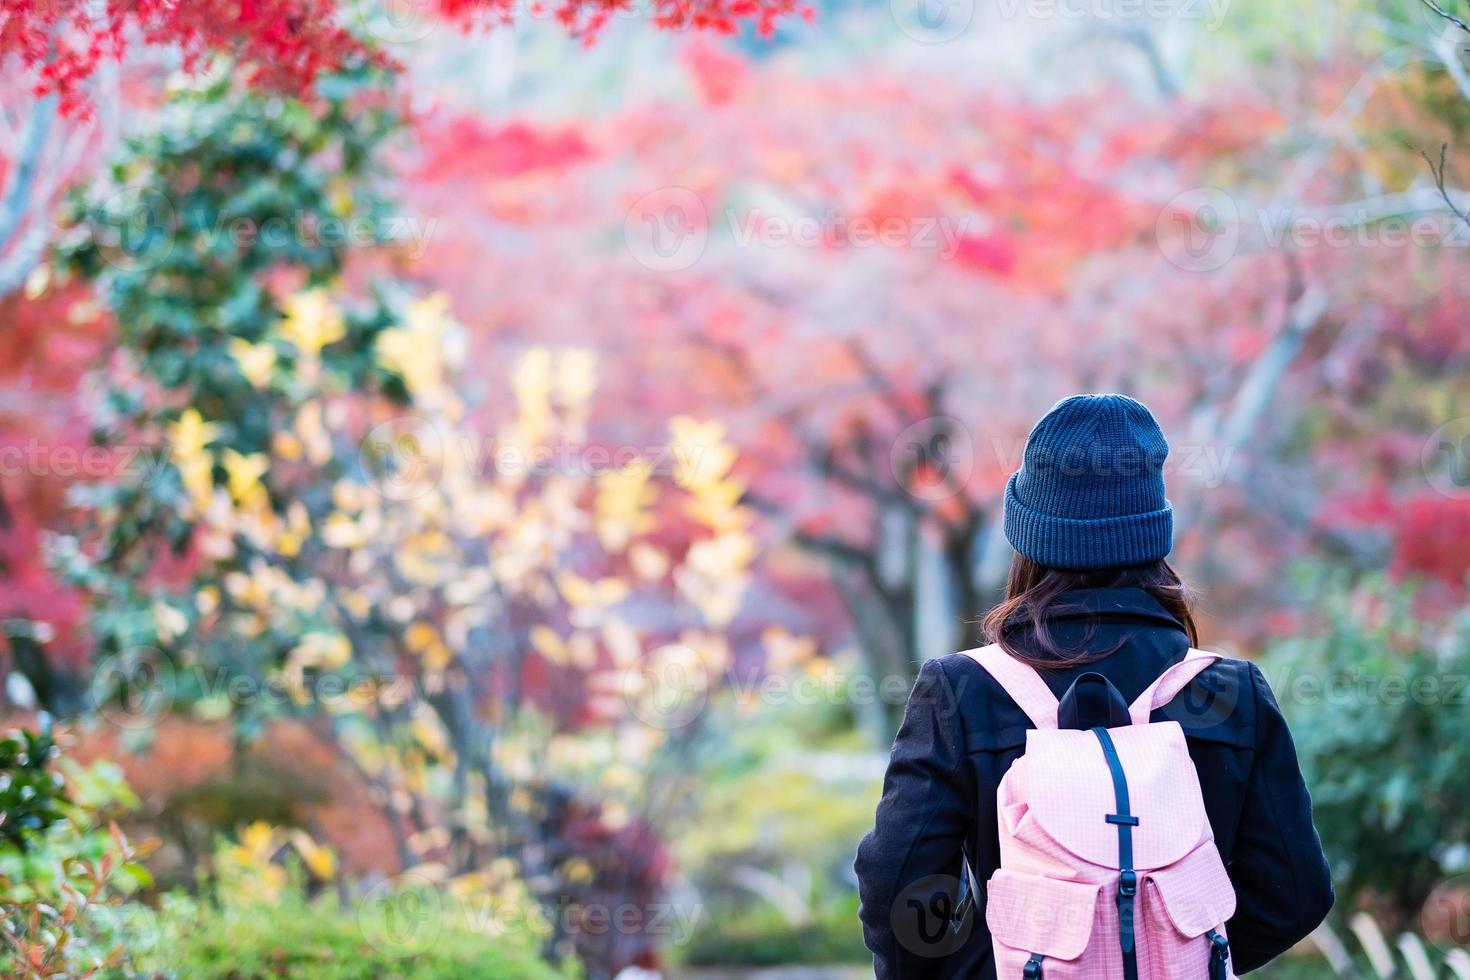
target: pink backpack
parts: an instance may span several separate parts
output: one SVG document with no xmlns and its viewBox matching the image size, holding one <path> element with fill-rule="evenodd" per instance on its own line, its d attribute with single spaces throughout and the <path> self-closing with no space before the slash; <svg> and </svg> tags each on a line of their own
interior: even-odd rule
<svg viewBox="0 0 1470 980">
<path fill-rule="evenodd" d="M 1219 655 L 1191 649 L 1184 660 L 1170 667 L 1129 707 L 1100 674 L 1083 674 L 1060 704 L 1035 669 L 993 645 L 967 652 L 997 681 L 1037 727 L 1028 731 L 1025 751 L 1001 780 L 997 796 L 1001 865 L 987 885 L 986 913 L 999 980 L 1231 980 L 1224 923 L 1235 911 L 1235 893 L 1214 843 L 1197 777 L 1178 721 L 1149 722 L 1151 711 L 1167 704 Z M 1091 728 L 1075 729 L 1078 717 L 1108 720 Z"/>
</svg>

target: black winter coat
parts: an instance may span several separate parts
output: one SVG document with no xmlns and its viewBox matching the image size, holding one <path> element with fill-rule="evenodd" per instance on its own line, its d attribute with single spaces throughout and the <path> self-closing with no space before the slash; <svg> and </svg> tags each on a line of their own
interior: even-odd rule
<svg viewBox="0 0 1470 980">
<path fill-rule="evenodd" d="M 865 941 L 873 954 L 876 978 L 995 978 L 990 937 L 984 921 L 984 884 L 999 866 L 996 794 L 1000 778 L 1021 754 L 1030 721 L 981 666 L 958 653 L 923 664 L 894 745 L 873 830 L 860 843 L 856 863 Z M 1236 891 L 1238 909 L 1227 925 L 1233 970 L 1239 974 L 1257 968 L 1302 939 L 1323 920 L 1334 899 L 1329 870 L 1312 820 L 1310 800 L 1285 721 L 1260 669 L 1247 661 L 1230 659 L 1212 665 L 1153 719 L 1176 718 L 1184 729 L 1215 841 Z M 1183 626 L 1143 589 L 1082 589 L 1062 595 L 1064 608 L 1047 621 L 1053 636 L 1065 648 L 1118 649 L 1089 665 L 1041 672 L 1059 698 L 1083 672 L 1101 672 L 1130 703 L 1169 665 L 1182 659 L 1189 645 Z"/>
</svg>

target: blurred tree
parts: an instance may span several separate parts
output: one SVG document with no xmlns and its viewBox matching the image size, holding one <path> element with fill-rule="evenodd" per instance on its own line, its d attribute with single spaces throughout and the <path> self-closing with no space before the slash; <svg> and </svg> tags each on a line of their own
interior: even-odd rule
<svg viewBox="0 0 1470 980">
<path fill-rule="evenodd" d="M 126 104 L 154 102 L 159 79 L 174 67 L 194 72 L 224 56 L 247 84 L 284 94 L 307 95 L 318 78 L 362 61 L 386 68 L 394 61 L 381 42 L 394 40 L 402 13 L 388 0 L 260 0 L 242 5 L 231 0 L 204 0 L 183 5 L 173 0 L 54 0 L 0 0 L 0 64 L 5 70 L 0 89 L 0 176 L 0 297 L 18 288 L 31 272 L 48 241 L 50 215 L 57 190 L 86 175 L 91 162 L 106 157 L 113 149 Z M 655 26 L 667 29 L 704 29 L 733 34 L 748 24 L 767 38 L 781 19 L 811 11 L 799 0 L 657 0 L 646 13 Z M 527 13 L 515 0 L 435 0 L 414 17 L 428 17 L 466 29 L 485 23 L 508 24 Z M 613 0 L 561 0 L 547 9 L 570 33 L 590 43 L 625 5 Z"/>
<path fill-rule="evenodd" d="M 1381 197 L 1350 156 L 1324 148 L 1322 163 L 1296 166 L 1295 132 L 1317 130 L 1354 75 L 1287 103 L 1239 86 L 1163 103 L 1135 101 L 1107 91 L 1033 103 L 1015 93 L 875 69 L 858 81 L 748 65 L 733 71 L 700 44 L 685 62 L 700 101 L 640 106 L 574 126 L 491 128 L 467 119 L 431 118 L 424 123 L 425 156 L 406 192 L 427 211 L 483 201 L 480 218 L 445 226 L 423 275 L 453 294 L 486 344 L 586 335 L 586 323 L 608 324 L 600 346 L 622 368 L 608 374 L 619 433 L 651 431 L 660 415 L 694 402 L 728 419 L 767 530 L 827 559 L 845 615 L 824 624 L 836 638 L 850 621 L 876 675 L 907 679 L 922 659 L 975 642 L 971 624 L 997 597 L 1009 552 L 998 528 L 1000 495 L 1032 421 L 1058 398 L 1077 390 L 1122 390 L 1157 410 L 1176 447 L 1168 478 L 1178 514 L 1180 564 L 1222 608 L 1272 609 L 1280 560 L 1311 548 L 1370 565 L 1387 559 L 1373 538 L 1313 520 L 1321 501 L 1360 483 L 1366 465 L 1392 474 L 1394 492 L 1419 479 L 1413 440 L 1442 422 L 1457 366 L 1470 356 L 1462 333 L 1443 332 L 1459 295 L 1452 241 L 1395 248 L 1392 228 L 1448 213 L 1404 147 L 1385 148 L 1420 185 Z M 507 160 L 510 145 L 542 148 L 519 156 L 487 187 L 475 171 L 482 160 Z M 822 601 L 768 613 L 807 627 Z M 788 560 L 780 591 L 793 595 L 811 566 Z M 1443 341 L 1436 364 L 1412 353 L 1431 331 Z M 1252 617 L 1243 615 L 1230 639 L 1254 640 Z M 1361 453 L 1366 438 L 1385 454 Z"/>
<path fill-rule="evenodd" d="M 84 525 L 54 543 L 56 566 L 90 598 L 87 627 L 96 647 L 91 692 L 99 708 L 123 711 L 145 737 L 154 713 L 174 705 L 232 720 L 242 742 L 278 716 L 304 719 L 356 763 L 398 831 L 399 866 L 458 876 L 457 888 L 499 888 L 518 874 L 547 902 L 651 904 L 666 872 L 650 798 L 639 794 L 636 766 L 697 717 L 703 695 L 729 668 L 734 649 L 725 631 L 740 608 L 755 553 L 732 450 L 719 427 L 679 415 L 668 422 L 668 456 L 654 459 L 637 446 L 587 443 L 598 364 L 585 349 L 529 347 L 514 361 L 508 406 L 477 419 L 455 385 L 459 332 L 442 294 L 416 299 L 384 269 L 368 269 L 364 291 L 350 290 L 349 259 L 384 245 L 402 221 L 379 192 L 380 146 L 395 128 L 395 105 L 373 67 L 320 79 L 314 101 L 266 98 L 221 75 L 175 96 L 167 129 L 132 142 L 115 175 L 130 193 L 97 200 L 81 196 L 61 260 L 66 273 L 95 282 L 116 323 L 119 345 L 100 378 L 96 441 L 111 448 L 134 447 L 138 464 L 74 490 Z M 569 942 L 600 971 L 650 959 L 659 937 L 646 931 L 580 929 L 558 920 L 555 941 Z M 582 733 L 621 745 L 584 784 L 546 764 L 550 741 Z"/>
</svg>

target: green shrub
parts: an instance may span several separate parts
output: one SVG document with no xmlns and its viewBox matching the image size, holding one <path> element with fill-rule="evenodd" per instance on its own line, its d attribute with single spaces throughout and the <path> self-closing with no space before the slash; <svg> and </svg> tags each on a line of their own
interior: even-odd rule
<svg viewBox="0 0 1470 980">
<path fill-rule="evenodd" d="M 135 849 L 109 820 L 119 811 L 137 804 L 116 766 L 102 761 L 84 769 L 61 757 L 44 715 L 40 731 L 14 731 L 0 738 L 0 958 L 6 978 L 88 977 L 105 967 L 126 961 L 120 917 L 125 896 L 151 882 L 145 870 L 134 859 L 148 848 Z"/>
<path fill-rule="evenodd" d="M 556 980 L 577 975 L 569 968 L 553 967 L 538 957 L 534 937 L 512 928 L 498 934 L 477 929 L 475 912 L 446 899 L 441 903 L 421 894 L 410 899 L 418 913 L 408 921 L 392 921 L 394 910 L 370 899 L 346 908 L 331 894 L 311 900 L 290 888 L 280 899 L 225 906 L 176 893 L 165 896 L 152 935 L 135 937 L 134 956 L 144 975 L 169 980 L 278 980 L 289 977 L 316 980 L 375 980 L 386 977 L 420 980 Z"/>
<path fill-rule="evenodd" d="M 58 753 L 49 730 L 35 731 L 12 730 L 0 737 L 0 847 L 23 851 L 28 849 L 29 843 L 48 828 L 64 819 L 66 798 L 64 778 L 51 767 Z"/>
<path fill-rule="evenodd" d="M 1291 725 L 1314 804 L 1315 820 L 1339 885 L 1339 908 L 1352 908 L 1358 898 L 1368 898 L 1394 917 L 1388 924 L 1395 929 L 1410 924 L 1437 883 L 1470 867 L 1470 683 L 1470 608 L 1437 615 L 1416 607 L 1414 591 L 1375 579 L 1355 585 L 1329 577 L 1311 583 L 1313 618 L 1295 637 L 1273 643 L 1264 666 Z"/>
<path fill-rule="evenodd" d="M 857 841 L 871 826 L 882 775 L 882 757 L 852 748 L 863 743 L 843 697 L 812 704 L 767 705 L 750 714 L 725 713 L 719 703 L 711 715 L 711 738 L 702 748 L 698 764 L 702 787 L 694 817 L 675 837 L 678 859 L 703 908 L 691 942 L 667 951 L 672 958 L 690 965 L 761 966 L 781 964 L 867 962 L 869 955 L 862 942 L 852 864 Z"/>
<path fill-rule="evenodd" d="M 801 926 L 793 926 L 777 908 L 765 902 L 753 902 L 743 907 L 723 908 L 707 913 L 704 928 L 697 932 L 688 947 L 675 951 L 681 963 L 691 966 L 745 966 L 758 967 L 810 963 L 820 964 L 869 962 L 871 955 L 864 946 L 857 914 L 858 900 L 854 891 L 845 891 L 813 910 L 813 920 Z"/>
</svg>

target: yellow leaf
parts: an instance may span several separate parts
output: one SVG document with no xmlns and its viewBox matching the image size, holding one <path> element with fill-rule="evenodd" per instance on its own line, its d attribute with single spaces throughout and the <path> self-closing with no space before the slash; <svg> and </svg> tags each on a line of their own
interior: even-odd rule
<svg viewBox="0 0 1470 980">
<path fill-rule="evenodd" d="M 671 562 L 667 552 L 646 542 L 636 542 L 629 550 L 629 561 L 636 576 L 646 581 L 656 581 L 662 579 L 668 572 Z"/>
<path fill-rule="evenodd" d="M 533 626 L 530 632 L 530 640 L 537 651 L 548 661 L 558 666 L 566 666 L 568 662 L 568 652 L 565 644 L 555 631 L 544 625 Z"/>
<path fill-rule="evenodd" d="M 295 428 L 309 462 L 317 466 L 323 466 L 331 459 L 332 453 L 331 441 L 323 422 L 323 411 L 320 401 L 313 400 L 305 403 L 298 413 Z"/>
<path fill-rule="evenodd" d="M 597 386 L 597 355 L 593 350 L 582 348 L 569 348 L 556 352 L 552 374 L 552 397 L 557 404 L 566 409 L 584 408 L 590 401 Z"/>
<path fill-rule="evenodd" d="M 343 513 L 333 513 L 325 520 L 321 533 L 322 540 L 330 547 L 344 549 L 356 549 L 364 546 L 367 541 L 365 528 Z"/>
<path fill-rule="evenodd" d="M 263 821 L 255 821 L 243 830 L 241 836 L 241 848 L 249 854 L 258 857 L 268 857 L 275 848 L 274 839 L 274 830 L 271 825 Z"/>
<path fill-rule="evenodd" d="M 52 271 L 49 263 L 43 262 L 36 266 L 26 278 L 24 289 L 24 295 L 26 299 L 31 300 L 37 299 L 44 295 L 50 284 L 52 277 Z"/>
<path fill-rule="evenodd" d="M 304 831 L 295 828 L 289 832 L 288 837 L 292 845 L 301 857 L 303 864 L 314 877 L 324 881 L 333 879 L 336 872 L 336 863 L 334 854 L 330 849 L 315 842 Z"/>
<path fill-rule="evenodd" d="M 257 453 L 245 455 L 227 447 L 222 453 L 222 463 L 226 472 L 229 493 L 238 505 L 246 509 L 256 509 L 264 506 L 268 501 L 268 495 L 259 479 L 269 470 L 269 460 L 265 455 Z"/>
<path fill-rule="evenodd" d="M 241 372 L 254 387 L 263 388 L 269 383 L 277 360 L 277 352 L 274 346 L 268 342 L 253 344 L 241 338 L 235 338 L 230 342 L 229 349 L 231 355 L 240 367 Z"/>
<path fill-rule="evenodd" d="M 291 658 L 298 666 L 309 667 L 321 667 L 332 669 L 342 666 L 351 658 L 351 646 L 346 637 L 339 633 L 312 632 L 304 635 L 299 643 L 291 652 Z"/>
<path fill-rule="evenodd" d="M 205 447 L 218 438 L 219 430 L 217 425 L 205 421 L 197 409 L 191 408 L 185 410 L 169 428 L 170 451 L 176 463 L 193 461 L 204 455 Z"/>
<path fill-rule="evenodd" d="M 302 353 L 315 358 L 325 346 L 343 338 L 346 332 L 345 321 L 341 311 L 328 297 L 326 290 L 318 288 L 301 292 L 287 299 L 285 306 L 285 316 L 280 326 L 281 334 Z"/>
</svg>

